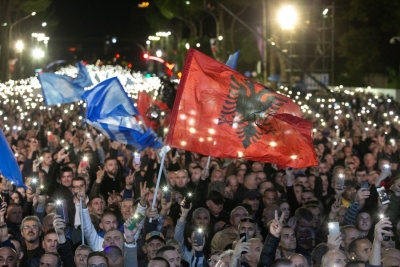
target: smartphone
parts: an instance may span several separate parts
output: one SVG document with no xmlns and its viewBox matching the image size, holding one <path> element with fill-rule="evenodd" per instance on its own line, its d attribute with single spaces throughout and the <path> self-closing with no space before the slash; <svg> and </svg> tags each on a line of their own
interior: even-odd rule
<svg viewBox="0 0 400 267">
<path fill-rule="evenodd" d="M 57 200 L 56 203 L 55 208 L 56 210 L 56 214 L 61 216 L 61 217 L 68 225 L 68 213 L 65 201 L 63 200 Z"/>
<path fill-rule="evenodd" d="M 384 170 L 389 170 L 391 168 L 389 164 L 385 164 L 382 166 Z"/>
<path fill-rule="evenodd" d="M 249 240 L 248 235 L 247 233 L 240 233 L 239 236 L 239 240 L 243 238 L 244 237 L 246 238 L 241 242 L 248 242 L 248 238 Z"/>
<path fill-rule="evenodd" d="M 192 201 L 191 197 L 192 199 L 192 193 L 188 193 L 185 197 L 185 203 L 184 208 L 186 209 L 190 208 L 190 205 Z"/>
<path fill-rule="evenodd" d="M 167 187 L 169 186 L 164 186 L 162 192 L 163 190 L 163 195 L 167 202 L 170 202 L 171 200 L 171 193 L 169 188 Z"/>
<path fill-rule="evenodd" d="M 345 178 L 344 174 L 339 174 L 337 180 L 337 188 L 341 189 L 340 190 L 344 189 L 344 186 Z"/>
<path fill-rule="evenodd" d="M 329 236 L 331 236 L 335 234 L 340 233 L 339 223 L 337 222 L 331 222 L 328 224 L 329 230 Z"/>
<path fill-rule="evenodd" d="M 136 165 L 139 164 L 140 164 L 140 162 L 141 158 L 140 153 L 134 152 L 134 161 Z"/>
<path fill-rule="evenodd" d="M 369 185 L 367 181 L 363 181 L 360 183 L 360 187 L 362 188 L 366 188 L 365 189 L 369 190 Z"/>
<path fill-rule="evenodd" d="M 31 186 L 32 193 L 36 193 L 36 189 L 37 189 L 38 182 L 36 178 L 32 178 L 30 184 L 30 188 Z"/>
<path fill-rule="evenodd" d="M 65 146 L 67 147 L 64 147 L 64 152 L 62 153 L 67 154 L 68 154 L 69 150 L 69 147 Z"/>
<path fill-rule="evenodd" d="M 140 213 L 138 213 L 134 214 L 131 218 L 131 223 L 128 228 L 131 230 L 133 230 L 136 226 L 136 225 L 142 221 L 145 216 L 144 215 Z"/>
<path fill-rule="evenodd" d="M 378 193 L 379 198 L 382 204 L 388 204 L 390 202 L 389 199 L 389 198 L 386 192 L 384 187 L 381 187 L 376 189 Z"/>
<path fill-rule="evenodd" d="M 198 247 L 199 246 L 203 246 L 204 244 L 203 245 L 203 240 L 204 236 L 203 229 L 200 228 L 196 230 L 195 233 L 195 241 Z"/>
</svg>

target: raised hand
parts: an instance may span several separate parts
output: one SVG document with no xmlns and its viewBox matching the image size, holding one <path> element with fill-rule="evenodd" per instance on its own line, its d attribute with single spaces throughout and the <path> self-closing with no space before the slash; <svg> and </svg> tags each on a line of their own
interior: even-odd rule
<svg viewBox="0 0 400 267">
<path fill-rule="evenodd" d="M 237 259 L 243 254 L 241 253 L 250 253 L 250 251 L 251 243 L 247 242 L 244 242 L 245 237 L 242 237 L 237 243 L 235 247 L 234 252 L 232 258 Z"/>
<path fill-rule="evenodd" d="M 126 243 L 133 243 L 136 241 L 135 237 L 138 232 L 139 231 L 140 231 L 143 226 L 143 224 L 136 223 L 135 228 L 132 230 L 129 229 L 129 227 L 131 224 L 131 220 L 129 219 L 125 221 L 124 226 L 124 231 L 125 239 Z"/>
<path fill-rule="evenodd" d="M 144 207 L 147 205 L 147 197 L 150 191 L 148 187 L 147 189 L 147 182 L 145 181 L 144 183 L 140 182 L 140 205 Z"/>
<path fill-rule="evenodd" d="M 101 184 L 104 177 L 104 170 L 101 166 L 97 167 L 100 169 L 96 172 L 96 183 Z"/>
<path fill-rule="evenodd" d="M 65 230 L 67 226 L 65 222 L 61 217 L 60 215 L 55 215 L 54 218 L 53 225 L 54 229 L 56 232 L 58 236 L 58 242 L 62 244 L 66 242 L 65 231 Z"/>
<path fill-rule="evenodd" d="M 275 210 L 275 217 L 273 221 L 271 223 L 269 229 L 270 234 L 271 234 L 277 238 L 280 238 L 280 236 L 283 226 L 284 215 L 283 212 L 280 218 L 278 216 L 278 212 L 279 211 Z"/>
<path fill-rule="evenodd" d="M 342 241 L 341 233 L 340 232 L 330 236 L 328 234 L 328 241 L 327 243 L 329 250 L 338 250 Z"/>
<path fill-rule="evenodd" d="M 63 147 L 57 154 L 57 162 L 60 163 L 69 155 L 69 152 L 65 153 L 64 154 L 65 150 Z"/>
<path fill-rule="evenodd" d="M 392 224 L 389 220 L 389 218 L 383 218 L 375 225 L 374 238 L 374 242 L 382 243 L 383 241 L 383 236 L 393 236 L 393 233 L 389 230 L 392 228 Z"/>
<path fill-rule="evenodd" d="M 370 195 L 370 191 L 364 188 L 360 188 L 357 192 L 355 199 L 355 202 L 361 204 L 359 205 L 364 205 L 365 201 L 365 199 L 367 199 Z"/>
</svg>

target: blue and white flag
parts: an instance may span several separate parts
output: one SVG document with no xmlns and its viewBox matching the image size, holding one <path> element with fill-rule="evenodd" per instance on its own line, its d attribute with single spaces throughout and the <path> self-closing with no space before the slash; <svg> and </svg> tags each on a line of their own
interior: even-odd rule
<svg viewBox="0 0 400 267">
<path fill-rule="evenodd" d="M 239 50 L 233 54 L 230 54 L 228 59 L 225 65 L 226 65 L 233 69 L 236 69 L 236 67 L 238 59 L 240 52 L 240 50 Z"/>
<path fill-rule="evenodd" d="M 22 179 L 22 175 L 15 157 L 4 134 L 2 130 L 0 130 L 0 150 L 2 154 L 0 162 L 0 172 L 7 180 L 11 181 L 15 185 L 19 187 L 25 187 L 25 186 Z"/>
<path fill-rule="evenodd" d="M 43 96 L 47 106 L 75 102 L 81 100 L 81 97 L 84 92 L 84 88 L 93 85 L 91 78 L 87 71 L 85 66 L 79 61 L 76 65 L 78 69 L 78 73 L 75 79 L 65 75 L 60 75 L 52 73 L 45 73 L 39 74 L 38 78 L 42 86 L 42 90 Z"/>
<path fill-rule="evenodd" d="M 142 150 L 148 147 L 158 148 L 162 147 L 162 142 L 151 129 L 144 131 L 138 123 L 134 116 L 138 114 L 137 110 L 134 106 L 132 101 L 125 92 L 123 87 L 117 77 L 113 77 L 98 84 L 92 89 L 84 93 L 82 97 L 86 102 L 87 111 L 86 116 L 87 123 L 99 130 L 110 139 L 121 143 L 135 146 L 138 150 Z"/>
</svg>

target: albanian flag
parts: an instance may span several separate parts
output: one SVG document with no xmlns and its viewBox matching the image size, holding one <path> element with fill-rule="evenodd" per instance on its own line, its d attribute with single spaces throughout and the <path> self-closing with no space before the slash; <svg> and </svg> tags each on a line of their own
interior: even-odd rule
<svg viewBox="0 0 400 267">
<path fill-rule="evenodd" d="M 165 103 L 155 100 L 145 92 L 141 91 L 138 95 L 137 103 L 136 107 L 143 119 L 146 124 L 146 126 L 152 128 L 153 130 L 157 130 L 160 125 L 158 125 L 159 120 L 159 116 L 163 116 L 161 114 L 157 114 L 157 115 L 158 116 L 153 119 L 151 114 L 147 114 L 150 112 L 155 108 L 160 111 L 164 113 L 163 118 L 164 116 L 164 124 L 161 126 L 165 127 L 170 124 L 169 123 L 169 119 L 171 111 Z"/>
<path fill-rule="evenodd" d="M 225 65 L 191 48 L 188 54 L 171 117 L 171 122 L 166 143 L 172 147 L 183 149 L 202 154 L 222 158 L 244 158 L 254 161 L 268 162 L 296 168 L 318 165 L 311 134 L 312 122 L 302 119 L 299 107 L 288 97 L 281 95 L 266 87 L 244 76 Z"/>
</svg>

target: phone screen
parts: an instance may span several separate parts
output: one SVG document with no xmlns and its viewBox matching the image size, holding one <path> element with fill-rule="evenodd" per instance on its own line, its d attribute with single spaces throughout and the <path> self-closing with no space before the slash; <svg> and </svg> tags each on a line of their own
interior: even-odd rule
<svg viewBox="0 0 400 267">
<path fill-rule="evenodd" d="M 197 246 L 203 246 L 203 238 L 204 236 L 202 231 L 196 230 L 195 233 L 195 238 Z"/>
<path fill-rule="evenodd" d="M 377 188 L 378 195 L 380 200 L 382 204 L 388 204 L 390 202 L 389 199 L 389 198 L 386 192 L 384 187 L 379 187 L 381 188 Z"/>
<path fill-rule="evenodd" d="M 340 233 L 339 223 L 337 222 L 331 222 L 327 225 L 329 226 L 329 235 L 331 236 L 337 233 Z"/>
</svg>

